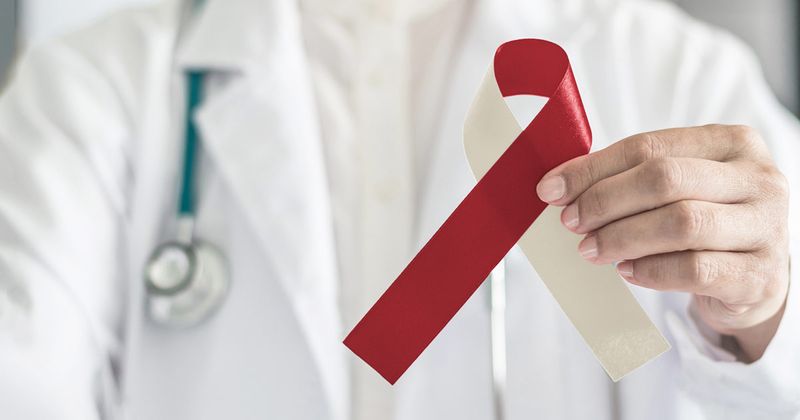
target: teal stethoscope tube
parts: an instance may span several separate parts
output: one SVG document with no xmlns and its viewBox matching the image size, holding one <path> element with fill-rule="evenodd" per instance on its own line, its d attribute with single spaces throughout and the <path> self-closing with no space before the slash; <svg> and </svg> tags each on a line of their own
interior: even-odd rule
<svg viewBox="0 0 800 420">
<path fill-rule="evenodd" d="M 186 216 L 190 217 L 194 216 L 195 210 L 195 198 L 194 183 L 198 143 L 198 132 L 196 124 L 194 122 L 194 115 L 196 111 L 203 99 L 203 85 L 205 77 L 205 71 L 187 71 L 186 76 L 187 91 L 186 98 L 185 131 L 185 144 L 181 187 L 178 212 L 180 216 Z"/>
</svg>

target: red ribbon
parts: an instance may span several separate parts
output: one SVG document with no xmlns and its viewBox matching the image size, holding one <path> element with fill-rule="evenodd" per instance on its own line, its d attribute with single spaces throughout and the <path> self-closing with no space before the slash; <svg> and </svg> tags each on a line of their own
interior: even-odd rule
<svg viewBox="0 0 800 420">
<path fill-rule="evenodd" d="M 344 344 L 393 385 L 439 333 L 548 205 L 538 199 L 535 188 L 539 181 L 549 170 L 570 159 L 588 153 L 591 143 L 591 133 L 567 55 L 558 45 L 544 40 L 524 39 L 506 42 L 498 48 L 494 57 L 494 72 L 499 89 L 504 97 L 518 95 L 536 95 L 550 98 L 539 113 L 506 150 L 344 340 Z"/>
</svg>

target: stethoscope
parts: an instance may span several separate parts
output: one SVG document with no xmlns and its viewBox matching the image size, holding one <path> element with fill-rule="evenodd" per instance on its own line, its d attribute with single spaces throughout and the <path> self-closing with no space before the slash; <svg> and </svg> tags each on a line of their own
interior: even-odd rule
<svg viewBox="0 0 800 420">
<path fill-rule="evenodd" d="M 186 103 L 184 156 L 178 210 L 176 235 L 173 239 L 162 243 L 154 250 L 146 265 L 144 274 L 147 297 L 147 308 L 151 320 L 158 324 L 175 327 L 186 327 L 194 325 L 209 317 L 223 302 L 230 284 L 225 258 L 215 247 L 194 237 L 195 206 L 194 193 L 195 170 L 198 151 L 198 131 L 192 117 L 202 100 L 205 72 L 193 71 L 186 74 L 187 92 Z M 489 294 L 492 388 L 495 419 L 500 420 L 505 419 L 506 381 L 506 293 L 505 264 L 502 260 L 489 275 Z"/>
<path fill-rule="evenodd" d="M 175 327 L 187 327 L 197 324 L 210 316 L 223 302 L 230 285 L 225 258 L 214 246 L 195 238 L 195 207 L 194 186 L 199 134 L 193 119 L 194 114 L 202 100 L 205 71 L 189 71 L 186 75 L 186 109 L 184 130 L 185 142 L 175 238 L 164 242 L 156 247 L 145 265 L 144 274 L 147 311 L 151 320 L 160 325 Z"/>
<path fill-rule="evenodd" d="M 162 243 L 154 249 L 145 266 L 144 273 L 147 311 L 151 320 L 157 324 L 173 327 L 187 327 L 195 325 L 208 318 L 223 302 L 230 286 L 230 279 L 225 258 L 219 250 L 195 237 L 195 204 L 194 189 L 199 133 L 192 117 L 203 99 L 205 71 L 189 71 L 186 75 L 186 110 L 184 118 L 184 151 L 175 238 Z M 495 420 L 505 419 L 506 391 L 506 287 L 505 264 L 502 259 L 489 276 L 489 294 L 492 388 Z M 202 0 L 195 0 L 192 4 L 196 10 Z"/>
</svg>

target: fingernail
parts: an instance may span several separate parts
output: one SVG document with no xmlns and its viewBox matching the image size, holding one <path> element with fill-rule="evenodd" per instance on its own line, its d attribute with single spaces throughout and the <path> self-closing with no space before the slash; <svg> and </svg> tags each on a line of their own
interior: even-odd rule
<svg viewBox="0 0 800 420">
<path fill-rule="evenodd" d="M 633 279 L 633 263 L 630 261 L 621 261 L 616 264 L 616 268 L 619 274 L 626 279 Z"/>
<path fill-rule="evenodd" d="M 578 247 L 579 252 L 581 256 L 587 259 L 591 259 L 596 258 L 598 254 L 596 237 L 593 235 L 587 235 L 580 243 Z"/>
<path fill-rule="evenodd" d="M 563 211 L 562 216 L 562 220 L 566 227 L 570 229 L 575 229 L 579 225 L 579 221 L 578 206 L 573 203 L 566 207 Z"/>
<path fill-rule="evenodd" d="M 551 202 L 560 199 L 565 195 L 566 189 L 564 178 L 560 175 L 545 177 L 537 186 L 537 192 L 540 199 L 546 202 Z"/>
</svg>

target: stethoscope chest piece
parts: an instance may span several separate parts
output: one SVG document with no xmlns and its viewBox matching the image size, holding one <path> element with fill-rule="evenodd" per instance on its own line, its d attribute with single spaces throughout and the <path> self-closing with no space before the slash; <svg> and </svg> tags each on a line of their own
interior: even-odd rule
<svg viewBox="0 0 800 420">
<path fill-rule="evenodd" d="M 188 327 L 199 323 L 210 316 L 222 304 L 228 291 L 229 279 L 225 260 L 220 252 L 210 245 L 202 242 L 182 243 L 177 241 L 165 242 L 155 249 L 146 266 L 145 273 L 145 286 L 147 290 L 147 307 L 151 320 L 161 325 L 176 327 Z"/>
</svg>

